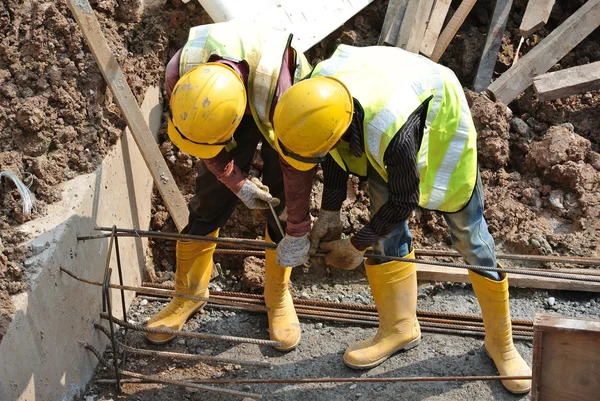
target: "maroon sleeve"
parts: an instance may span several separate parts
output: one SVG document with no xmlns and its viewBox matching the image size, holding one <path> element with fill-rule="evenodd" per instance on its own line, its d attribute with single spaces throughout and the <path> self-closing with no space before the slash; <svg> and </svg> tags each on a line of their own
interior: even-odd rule
<svg viewBox="0 0 600 401">
<path fill-rule="evenodd" d="M 237 194 L 243 185 L 246 179 L 245 175 L 235 163 L 234 160 L 228 152 L 224 149 L 216 156 L 209 159 L 203 159 L 204 163 L 209 170 L 225 185 L 234 193 Z"/>
<path fill-rule="evenodd" d="M 182 50 L 181 48 L 171 59 L 168 63 L 165 70 L 165 90 L 168 98 L 170 98 L 172 92 L 176 84 L 179 79 L 179 70 L 180 58 Z"/>
<path fill-rule="evenodd" d="M 282 170 L 284 182 L 287 211 L 288 216 L 287 221 L 286 233 L 291 236 L 298 237 L 305 235 L 310 231 L 311 224 L 311 220 L 309 212 L 310 197 L 313 177 L 316 170 L 316 167 L 308 171 L 300 171 L 295 169 L 280 157 L 280 162 Z"/>
</svg>

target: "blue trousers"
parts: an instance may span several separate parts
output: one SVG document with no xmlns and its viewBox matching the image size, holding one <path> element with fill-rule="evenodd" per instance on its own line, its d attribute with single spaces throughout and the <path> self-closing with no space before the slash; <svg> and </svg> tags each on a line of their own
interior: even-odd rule
<svg viewBox="0 0 600 401">
<path fill-rule="evenodd" d="M 481 180 L 478 174 L 475 188 L 472 197 L 467 205 L 461 211 L 453 213 L 441 213 L 449 227 L 453 246 L 461 255 L 468 264 L 490 267 L 497 267 L 495 251 L 495 244 L 483 215 L 484 207 L 484 200 Z M 380 239 L 373 247 L 374 253 L 382 255 L 403 257 L 409 254 L 412 248 L 412 235 L 405 220 L 388 235 Z M 370 204 L 370 212 L 372 217 L 382 205 L 386 203 L 389 197 L 389 192 L 387 184 L 379 174 L 370 166 L 368 173 Z M 476 272 L 484 276 L 499 281 L 501 276 L 496 272 L 478 272 Z"/>
</svg>

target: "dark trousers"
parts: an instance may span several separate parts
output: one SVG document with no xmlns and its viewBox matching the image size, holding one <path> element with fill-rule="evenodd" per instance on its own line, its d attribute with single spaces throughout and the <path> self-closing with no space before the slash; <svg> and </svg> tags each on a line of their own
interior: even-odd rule
<svg viewBox="0 0 600 401">
<path fill-rule="evenodd" d="M 217 179 L 215 175 L 201 161 L 199 165 L 196 180 L 195 193 L 189 204 L 189 221 L 185 231 L 193 235 L 205 235 L 224 225 L 231 215 L 239 199 L 233 192 Z M 242 120 L 234 135 L 237 146 L 229 151 L 237 166 L 245 173 L 249 172 L 258 145 L 262 140 L 261 157 L 263 161 L 262 182 L 269 187 L 270 193 L 282 201 L 276 209 L 278 215 L 282 212 L 285 206 L 285 198 L 283 180 L 278 153 L 267 143 L 251 115 L 245 115 Z M 276 243 L 282 239 L 270 209 L 262 210 L 266 218 L 270 236 Z"/>
</svg>

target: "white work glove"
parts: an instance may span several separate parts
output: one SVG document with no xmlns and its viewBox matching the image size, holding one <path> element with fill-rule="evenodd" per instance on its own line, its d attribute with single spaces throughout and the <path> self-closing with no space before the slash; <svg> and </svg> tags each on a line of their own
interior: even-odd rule
<svg viewBox="0 0 600 401">
<path fill-rule="evenodd" d="M 321 210 L 318 217 L 313 224 L 310 236 L 311 245 L 309 253 L 310 255 L 314 255 L 317 251 L 319 247 L 319 243 L 323 240 L 326 241 L 333 241 L 341 238 L 342 230 L 341 215 L 339 210 L 335 211 Z"/>
<path fill-rule="evenodd" d="M 300 237 L 294 237 L 286 234 L 285 236 L 278 244 L 276 252 L 276 263 L 281 266 L 286 267 L 294 267 L 302 265 L 310 260 L 308 254 L 310 246 L 310 242 L 307 234 Z"/>
<path fill-rule="evenodd" d="M 351 242 L 350 238 L 347 238 L 334 241 L 321 243 L 320 248 L 326 252 L 325 261 L 327 265 L 340 269 L 347 270 L 352 270 L 359 266 L 363 262 L 365 251 L 357 250 Z"/>
<path fill-rule="evenodd" d="M 236 195 L 250 209 L 269 209 L 269 202 L 275 207 L 279 205 L 280 201 L 278 198 L 274 198 L 269 192 L 269 188 L 263 184 L 261 182 L 258 178 L 253 177 L 246 180 L 241 188 Z"/>
</svg>

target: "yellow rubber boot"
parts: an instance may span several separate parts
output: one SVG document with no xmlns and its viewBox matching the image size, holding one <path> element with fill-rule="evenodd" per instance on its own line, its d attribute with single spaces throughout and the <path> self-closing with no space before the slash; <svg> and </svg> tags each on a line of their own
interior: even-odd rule
<svg viewBox="0 0 600 401">
<path fill-rule="evenodd" d="M 295 311 L 291 295 L 288 289 L 292 267 L 285 267 L 281 266 L 276 263 L 276 249 L 266 249 L 264 297 L 267 310 L 269 326 L 270 339 L 274 341 L 278 341 L 282 344 L 275 348 L 280 351 L 289 351 L 295 348 L 300 341 L 301 335 L 301 331 L 299 321 Z M 267 231 L 266 236 L 266 242 L 273 243 L 270 238 Z"/>
<path fill-rule="evenodd" d="M 421 339 L 420 327 L 416 317 L 417 289 L 416 268 L 414 263 L 393 261 L 381 264 L 372 264 L 371 260 L 366 260 L 365 266 L 368 279 L 379 317 L 379 327 L 375 337 L 357 343 L 348 348 L 344 355 L 344 361 L 347 366 L 357 369 L 367 369 L 379 365 L 397 351 L 410 349 L 418 345 Z M 414 251 L 405 257 L 414 259 Z"/>
<path fill-rule="evenodd" d="M 487 354 L 494 362 L 500 375 L 514 376 L 531 375 L 532 371 L 525 361 L 520 355 L 513 344 L 511 319 L 509 305 L 508 281 L 505 275 L 502 281 L 491 280 L 472 271 L 469 272 L 473 288 L 480 305 L 486 334 L 484 343 Z M 531 380 L 506 380 L 501 382 L 507 390 L 516 394 L 528 393 L 531 388 Z"/>
<path fill-rule="evenodd" d="M 209 297 L 208 284 L 210 280 L 213 262 L 213 254 L 216 247 L 214 243 L 178 241 L 176 247 L 176 260 L 177 266 L 175 274 L 175 292 L 204 297 Z M 205 303 L 175 296 L 170 303 L 148 321 L 147 327 L 156 328 L 165 328 L 173 330 L 181 330 L 188 318 L 195 312 L 203 307 Z M 172 340 L 175 335 L 152 333 L 145 333 L 147 340 L 155 344 L 163 344 Z M 218 237 L 219 228 L 207 236 Z"/>
</svg>

